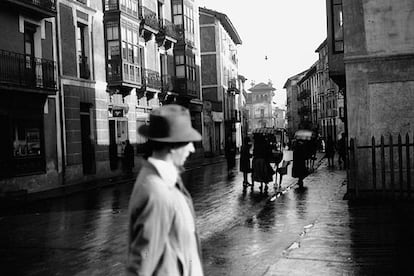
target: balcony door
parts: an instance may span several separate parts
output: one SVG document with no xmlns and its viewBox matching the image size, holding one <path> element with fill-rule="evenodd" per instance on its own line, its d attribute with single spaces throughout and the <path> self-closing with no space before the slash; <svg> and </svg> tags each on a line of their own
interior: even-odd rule
<svg viewBox="0 0 414 276">
<path fill-rule="evenodd" d="M 34 25 L 28 24 L 26 22 L 25 26 L 24 39 L 25 61 L 25 80 L 27 81 L 30 86 L 34 85 L 36 80 L 35 75 L 35 69 L 35 65 L 36 67 L 34 55 L 35 57 L 35 52 L 34 35 L 36 31 L 36 27 Z"/>
</svg>

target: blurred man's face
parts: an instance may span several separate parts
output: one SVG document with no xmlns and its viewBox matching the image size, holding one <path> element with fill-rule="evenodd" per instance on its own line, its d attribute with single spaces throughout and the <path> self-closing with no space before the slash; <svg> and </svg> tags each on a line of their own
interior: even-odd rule
<svg viewBox="0 0 414 276">
<path fill-rule="evenodd" d="M 195 152 L 194 144 L 191 142 L 186 145 L 182 147 L 174 149 L 171 150 L 172 158 L 174 165 L 178 168 L 182 167 L 184 164 L 186 160 L 191 153 Z"/>
</svg>

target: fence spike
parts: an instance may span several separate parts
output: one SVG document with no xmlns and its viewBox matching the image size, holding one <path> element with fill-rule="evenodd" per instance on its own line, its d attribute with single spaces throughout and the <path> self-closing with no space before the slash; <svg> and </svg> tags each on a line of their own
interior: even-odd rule
<svg viewBox="0 0 414 276">
<path fill-rule="evenodd" d="M 411 173 L 410 156 L 410 142 L 409 135 L 410 134 L 406 133 L 406 162 L 407 180 L 407 188 L 408 196 L 410 199 L 411 195 Z"/>
<path fill-rule="evenodd" d="M 381 179 L 383 195 L 385 196 L 386 189 L 385 168 L 385 156 L 384 141 L 384 137 L 385 136 L 381 135 L 380 142 L 381 160 Z"/>
<path fill-rule="evenodd" d="M 402 197 L 404 192 L 403 189 L 403 165 L 402 148 L 402 141 L 401 134 L 398 134 L 398 148 L 399 172 L 399 182 L 400 196 Z"/>
<path fill-rule="evenodd" d="M 372 177 L 374 193 L 378 192 L 377 191 L 376 182 L 376 157 L 375 142 L 375 138 L 373 135 L 371 139 L 372 160 Z"/>
<path fill-rule="evenodd" d="M 394 164 L 393 147 L 393 138 L 391 132 L 389 135 L 389 145 L 390 165 L 390 175 L 391 189 L 392 195 L 394 198 L 395 194 L 394 179 Z"/>
</svg>

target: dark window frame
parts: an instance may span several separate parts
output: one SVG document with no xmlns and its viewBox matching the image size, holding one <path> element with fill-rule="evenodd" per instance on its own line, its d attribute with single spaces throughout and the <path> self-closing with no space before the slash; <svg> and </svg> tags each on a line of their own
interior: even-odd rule
<svg viewBox="0 0 414 276">
<path fill-rule="evenodd" d="M 336 53 L 343 53 L 344 51 L 344 37 L 343 16 L 343 9 L 342 0 L 332 0 L 331 12 L 332 16 L 332 38 L 333 52 Z"/>
</svg>

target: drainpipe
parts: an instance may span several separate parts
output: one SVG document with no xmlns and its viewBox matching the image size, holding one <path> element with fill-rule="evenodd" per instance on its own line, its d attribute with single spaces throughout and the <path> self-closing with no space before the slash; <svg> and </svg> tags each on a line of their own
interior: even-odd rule
<svg viewBox="0 0 414 276">
<path fill-rule="evenodd" d="M 62 70 L 61 67 L 61 48 L 59 36 L 61 32 L 60 31 L 60 26 L 59 22 L 60 14 L 58 10 L 59 1 L 56 1 L 56 6 L 57 14 L 55 18 L 56 31 L 55 36 L 56 34 L 57 54 L 57 75 L 58 97 L 58 107 L 59 113 L 58 124 L 60 127 L 60 149 L 57 150 L 61 152 L 61 162 L 60 160 L 61 168 L 61 185 L 65 185 L 66 160 L 66 137 L 65 126 L 64 103 L 64 94 L 63 85 L 60 78 Z"/>
</svg>

